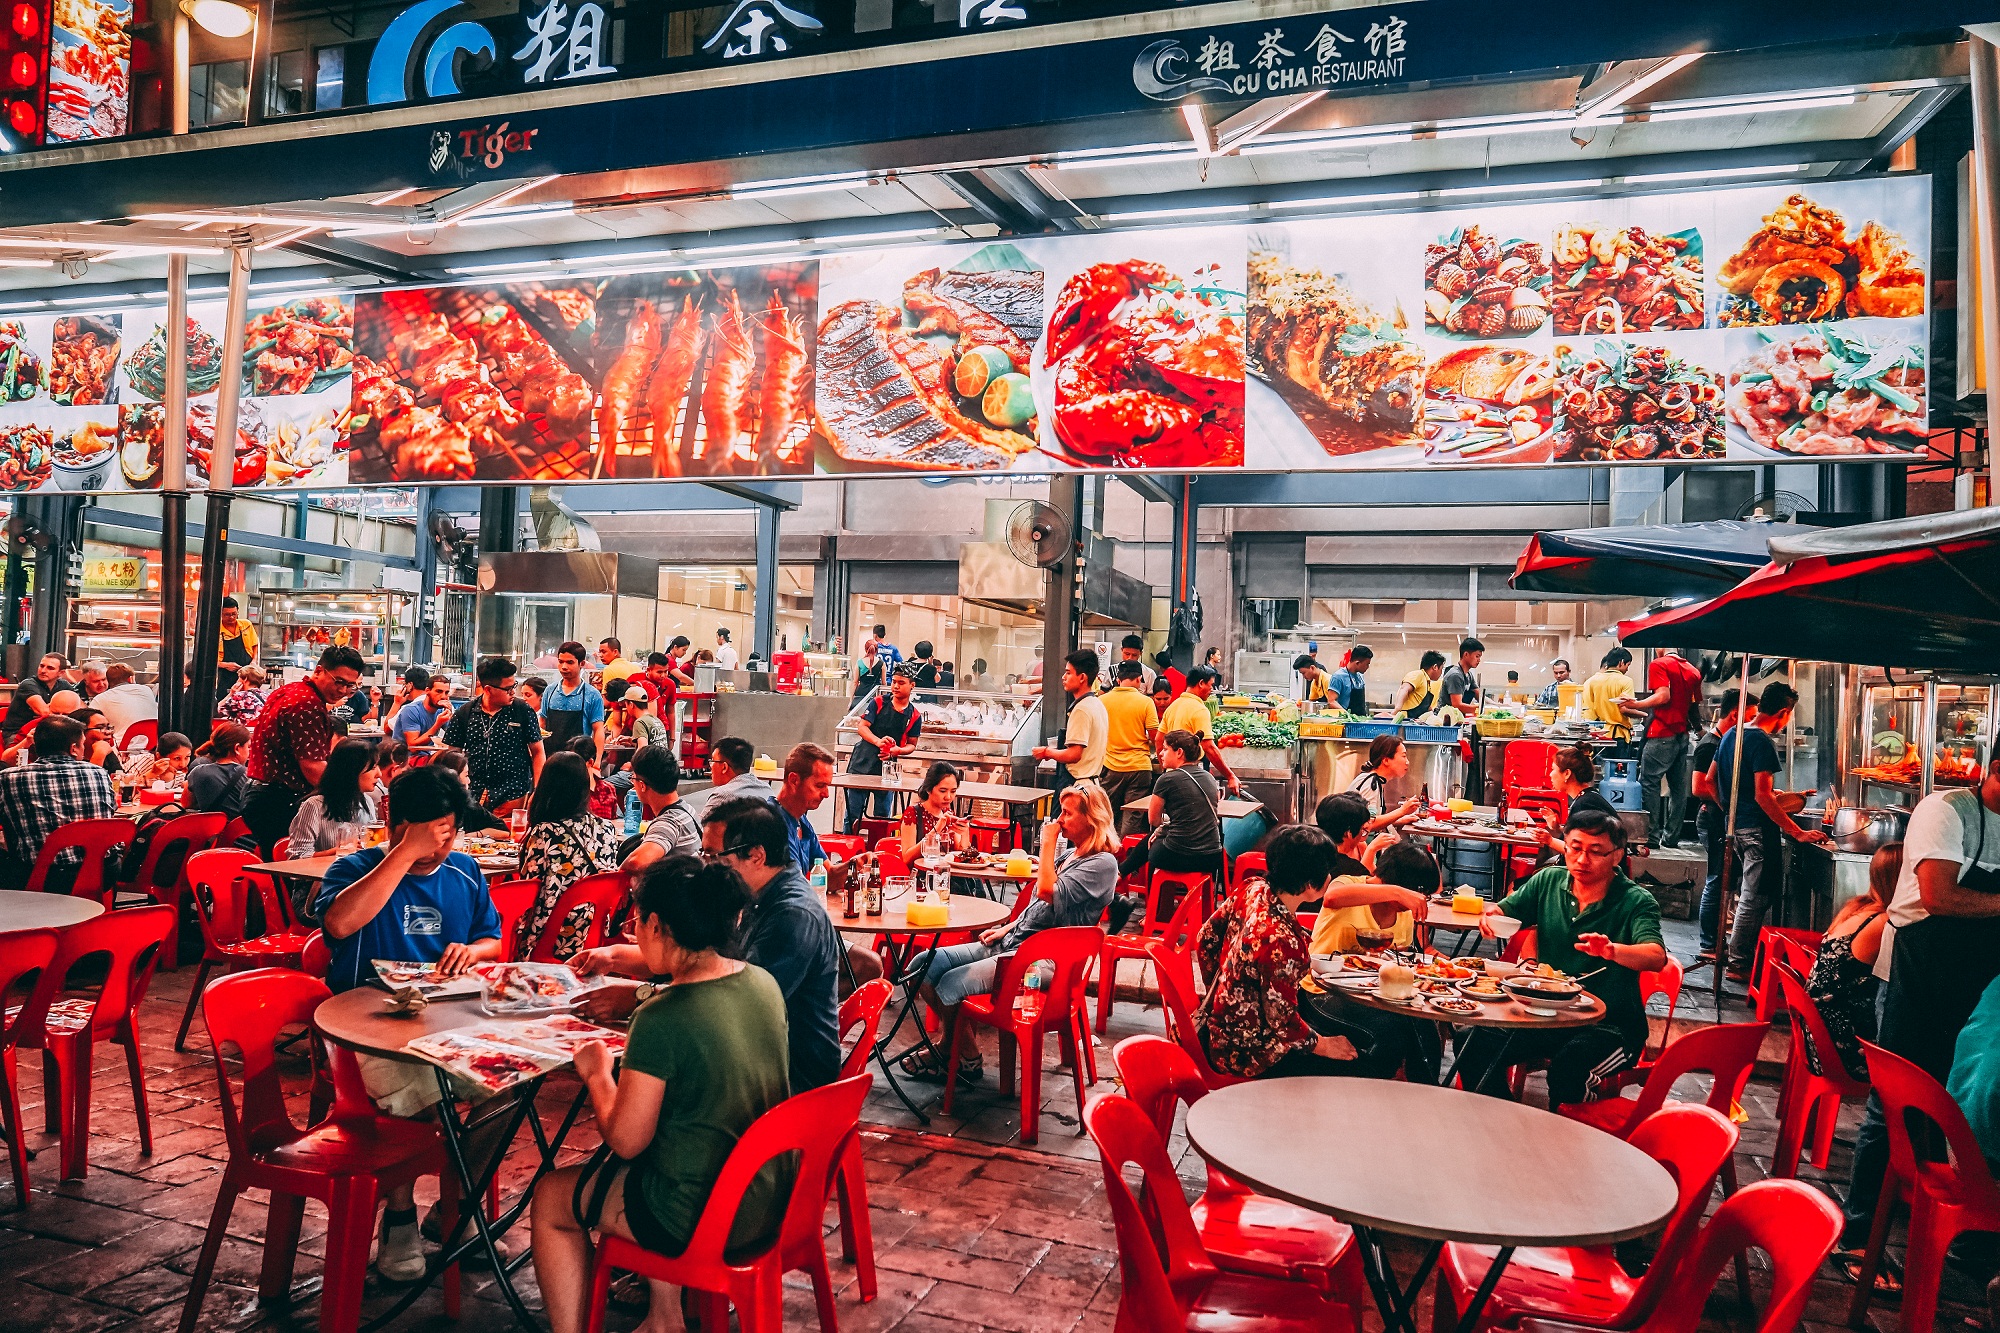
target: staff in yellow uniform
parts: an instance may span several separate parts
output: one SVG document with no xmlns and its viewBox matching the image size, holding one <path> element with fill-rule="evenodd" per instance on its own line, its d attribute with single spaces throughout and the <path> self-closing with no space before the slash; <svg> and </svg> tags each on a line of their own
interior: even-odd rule
<svg viewBox="0 0 2000 1333">
<path fill-rule="evenodd" d="M 1164 745 L 1164 735 L 1176 730 L 1185 730 L 1200 739 L 1203 756 L 1211 772 L 1219 778 L 1231 794 L 1240 794 L 1241 784 L 1224 759 L 1214 739 L 1214 723 L 1209 701 L 1219 682 L 1219 673 L 1207 667 L 1196 667 L 1186 674 L 1186 689 L 1173 700 L 1162 715 L 1159 731 Z"/>
<path fill-rule="evenodd" d="M 218 684 L 218 699 L 234 690 L 238 682 L 238 674 L 243 667 L 256 664 L 258 655 L 258 637 L 253 626 L 239 618 L 239 603 L 232 597 L 225 597 L 222 604 Z"/>
<path fill-rule="evenodd" d="M 1409 720 L 1434 710 L 1438 705 L 1440 694 L 1440 681 L 1444 671 L 1446 660 L 1443 654 L 1433 649 L 1422 654 L 1418 668 L 1402 678 L 1394 710 L 1400 720 Z"/>
<path fill-rule="evenodd" d="M 1145 675 L 1141 662 L 1131 660 L 1118 663 L 1114 673 L 1115 687 L 1101 697 L 1108 721 L 1102 783 L 1122 832 L 1143 833 L 1147 827 L 1146 812 L 1126 810 L 1126 804 L 1142 800 L 1151 793 L 1153 781 L 1152 757 L 1155 738 L 1160 728 L 1160 717 L 1152 699 L 1140 689 Z"/>
<path fill-rule="evenodd" d="M 1625 707 L 1634 701 L 1636 691 L 1634 683 L 1624 670 L 1632 663 L 1632 653 L 1621 647 L 1615 647 L 1604 655 L 1599 670 L 1583 684 L 1582 708 L 1585 718 L 1604 722 L 1608 726 L 1610 738 L 1616 745 L 1611 757 L 1629 757 L 1631 750 L 1631 721 L 1633 717 L 1644 718 L 1647 714 Z"/>
</svg>

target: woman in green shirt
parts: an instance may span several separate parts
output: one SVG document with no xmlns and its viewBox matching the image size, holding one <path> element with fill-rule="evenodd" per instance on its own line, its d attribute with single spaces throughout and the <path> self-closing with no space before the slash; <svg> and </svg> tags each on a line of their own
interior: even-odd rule
<svg viewBox="0 0 2000 1333">
<path fill-rule="evenodd" d="M 788 1096 L 786 1017 L 782 993 L 768 972 L 719 953 L 736 935 L 751 895 L 733 870 L 681 855 L 660 860 L 647 870 L 636 891 L 637 941 L 649 972 L 674 979 L 642 1002 L 632 1018 L 622 1069 L 614 1078 L 612 1054 L 601 1042 L 586 1042 L 575 1055 L 575 1071 L 587 1088 L 607 1149 L 586 1165 L 551 1172 L 537 1187 L 533 1205 L 533 1262 L 553 1333 L 575 1333 L 585 1327 L 593 1229 L 628 1238 L 657 1253 L 673 1256 L 685 1250 L 716 1179 L 738 1140 L 755 1120 Z M 774 1162 L 748 1190 L 731 1234 L 732 1249 L 754 1250 L 775 1237 L 790 1182 Z M 655 1283 L 646 1331 L 681 1328 L 679 1293 L 669 1284 Z"/>
</svg>

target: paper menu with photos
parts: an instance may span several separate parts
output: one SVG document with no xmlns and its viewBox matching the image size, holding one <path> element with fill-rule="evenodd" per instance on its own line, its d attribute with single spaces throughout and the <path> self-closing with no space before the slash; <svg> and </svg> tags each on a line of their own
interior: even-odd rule
<svg viewBox="0 0 2000 1333">
<path fill-rule="evenodd" d="M 406 1050 L 477 1086 L 494 1091 L 546 1074 L 571 1062 L 577 1048 L 587 1041 L 601 1041 L 615 1057 L 623 1052 L 626 1040 L 622 1033 L 563 1016 L 533 1022 L 485 1025 L 428 1035 L 409 1042 Z"/>
<path fill-rule="evenodd" d="M 476 973 L 468 971 L 449 978 L 440 976 L 437 964 L 394 960 L 376 959 L 371 962 L 382 982 L 391 989 L 414 988 L 427 999 L 477 996 L 481 993 L 482 981 Z"/>
</svg>

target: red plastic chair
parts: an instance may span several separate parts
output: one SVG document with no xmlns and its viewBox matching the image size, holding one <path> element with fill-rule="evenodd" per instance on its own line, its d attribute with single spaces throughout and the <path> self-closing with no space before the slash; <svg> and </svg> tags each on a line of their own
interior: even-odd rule
<svg viewBox="0 0 2000 1333">
<path fill-rule="evenodd" d="M 1209 1165 L 1205 1193 L 1190 1206 L 1190 1215 L 1211 1258 L 1226 1271 L 1309 1283 L 1348 1305 L 1358 1333 L 1368 1293 L 1359 1251 L 1351 1227 L 1323 1215 L 1258 1194 Z M 1201 1073 L 1183 1050 L 1164 1038 L 1147 1035 L 1128 1038 L 1114 1047 L 1113 1058 L 1128 1097 L 1149 1117 L 1164 1143 L 1170 1133 L 1178 1102 L 1191 1106 L 1209 1091 Z"/>
<path fill-rule="evenodd" d="M 1648 1117 L 1630 1136 L 1630 1142 L 1672 1172 L 1678 1187 L 1677 1205 L 1663 1233 L 1660 1246 L 1642 1277 L 1632 1278 L 1618 1262 L 1611 1247 L 1523 1247 L 1516 1250 L 1482 1310 L 1477 1328 L 1501 1328 L 1530 1317 L 1545 1317 L 1604 1328 L 1633 1328 L 1650 1315 L 1675 1277 L 1677 1264 L 1694 1240 L 1718 1174 L 1737 1142 L 1739 1132 L 1727 1116 L 1705 1106 L 1677 1102 Z M 1487 1276 L 1499 1248 L 1454 1242 L 1445 1245 L 1438 1266 L 1433 1328 L 1453 1328 Z"/>
<path fill-rule="evenodd" d="M 1689 1074 L 1706 1073 L 1713 1079 L 1705 1105 L 1727 1118 L 1732 1104 L 1739 1099 L 1753 1069 L 1762 1042 L 1771 1025 L 1765 1022 L 1711 1026 L 1697 1029 L 1670 1044 L 1651 1068 L 1636 1099 L 1614 1096 L 1595 1101 L 1560 1107 L 1560 1115 L 1589 1124 L 1621 1138 L 1630 1138 L 1633 1132 L 1666 1104 L 1675 1082 Z"/>
<path fill-rule="evenodd" d="M 1758 1021 L 1768 1021 L 1786 1008 L 1783 992 L 1772 971 L 1776 963 L 1787 961 L 1782 951 L 1773 945 L 1780 940 L 1796 942 L 1815 955 L 1823 936 L 1822 932 L 1792 928 L 1765 926 L 1760 930 L 1750 969 L 1746 990 Z"/>
<path fill-rule="evenodd" d="M 1176 952 L 1156 940 L 1149 949 L 1161 995 L 1167 1035 L 1189 1056 L 1209 1091 L 1247 1081 L 1214 1069 L 1208 1059 L 1194 1019 L 1201 1000 L 1196 990 L 1192 952 Z"/>
<path fill-rule="evenodd" d="M 1231 872 L 1230 891 L 1232 897 L 1240 894 L 1250 879 L 1263 877 L 1268 871 L 1266 854 L 1260 852 L 1248 852 L 1235 856 Z"/>
<path fill-rule="evenodd" d="M 173 910 L 160 905 L 111 912 L 61 931 L 58 951 L 17 1022 L 19 1048 L 43 1051 L 45 1130 L 61 1134 L 61 1179 L 80 1178 L 86 1173 L 94 1043 L 102 1039 L 124 1047 L 142 1153 L 151 1154 L 152 1140 L 134 1013 L 145 994 L 173 923 Z M 82 959 L 104 957 L 104 978 L 94 997 L 65 995 L 69 973 Z"/>
<path fill-rule="evenodd" d="M 629 895 L 629 879 L 620 871 L 583 877 L 575 882 L 558 898 L 527 960 L 546 963 L 559 961 L 555 952 L 562 928 L 572 909 L 586 905 L 594 909 L 582 940 L 577 945 L 578 950 L 595 948 L 603 943 L 614 915 L 621 910 Z"/>
<path fill-rule="evenodd" d="M 1653 1046 L 1649 1029 L 1647 1042 L 1634 1066 L 1613 1076 L 1601 1085 L 1603 1092 L 1608 1096 L 1623 1088 L 1643 1083 L 1672 1040 L 1671 1026 L 1683 986 L 1684 966 L 1670 954 L 1662 968 L 1639 973 L 1640 1003 L 1644 1008 L 1656 994 L 1664 994 L 1668 1001 L 1666 1015 L 1662 1025 L 1660 1042 L 1657 1048 Z"/>
<path fill-rule="evenodd" d="M 1812 1138 L 1812 1163 L 1823 1171 L 1827 1166 L 1840 1104 L 1844 1098 L 1864 1098 L 1871 1091 L 1868 1083 L 1852 1078 L 1846 1071 L 1823 1019 L 1798 973 L 1780 961 L 1771 966 L 1783 992 L 1784 1006 L 1792 1015 L 1791 1050 L 1781 1090 L 1778 1137 L 1770 1175 L 1781 1179 L 1794 1177 L 1809 1134 Z M 1820 1073 L 1814 1073 L 1806 1060 L 1807 1042 L 1818 1058 Z"/>
<path fill-rule="evenodd" d="M 229 1157 L 183 1309 L 179 1333 L 193 1333 L 235 1204 L 245 1188 L 265 1189 L 270 1195 L 258 1296 L 266 1302 L 288 1295 L 306 1198 L 322 1201 L 328 1216 L 319 1327 L 327 1333 L 350 1333 L 358 1325 L 379 1192 L 432 1173 L 441 1177 L 445 1229 L 455 1226 L 456 1178 L 446 1164 L 439 1131 L 427 1122 L 379 1115 L 369 1100 L 352 1057 L 340 1052 L 333 1067 L 338 1096 L 332 1115 L 309 1129 L 294 1125 L 286 1110 L 275 1054 L 279 1033 L 288 1026 L 311 1023 L 313 1012 L 330 994 L 323 982 L 292 970 L 264 969 L 221 977 L 203 996 L 203 1014 L 214 1058 Z M 447 1270 L 443 1305 L 456 1318 L 460 1299 L 456 1267 Z M 224 1047 L 234 1047 L 241 1057 L 241 1092 L 232 1087 Z"/>
<path fill-rule="evenodd" d="M 228 847 L 236 846 L 241 840 L 254 838 L 247 823 L 240 815 L 231 819 L 217 839 L 217 846 Z"/>
<path fill-rule="evenodd" d="M 859 835 L 863 838 L 865 847 L 877 847 L 885 840 L 894 840 L 897 836 L 898 820 L 871 817 L 863 817 L 859 822 Z"/>
<path fill-rule="evenodd" d="M 27 891 L 44 891 L 55 856 L 64 850 L 81 848 L 84 854 L 69 895 L 99 900 L 108 908 L 112 905 L 107 869 L 110 857 L 129 847 L 137 828 L 131 819 L 115 817 L 103 819 L 86 819 L 62 826 L 50 834 L 41 847 L 26 886 Z"/>
<path fill-rule="evenodd" d="M 1842 1219 L 1838 1208 L 1822 1193 L 1798 1181 L 1768 1180 L 1751 1184 L 1722 1204 L 1699 1234 L 1692 1252 L 1676 1266 L 1657 1309 L 1637 1327 L 1638 1333 L 1698 1333 L 1706 1303 L 1725 1266 L 1750 1249 L 1762 1250 L 1769 1256 L 1770 1294 L 1762 1311 L 1747 1333 L 1793 1333 L 1802 1318 L 1815 1276 L 1838 1238 Z M 1560 1333 L 1589 1325 L 1529 1318 L 1518 1325 L 1522 1333 Z"/>
<path fill-rule="evenodd" d="M 1179 951 L 1190 950 L 1205 918 L 1201 914 L 1208 899 L 1213 877 L 1207 872 L 1176 872 L 1154 871 L 1150 877 L 1139 934 L 1107 935 L 1099 951 L 1096 973 L 1097 983 L 1096 1032 L 1107 1032 L 1108 1017 L 1115 1000 L 1117 965 L 1124 959 L 1147 959 L 1149 945 L 1156 939 Z M 1164 886 L 1178 885 L 1182 892 L 1170 920 L 1156 919 Z"/>
<path fill-rule="evenodd" d="M 1085 1125 L 1099 1152 L 1119 1248 L 1121 1279 L 1115 1333 L 1165 1333 L 1169 1330 L 1228 1330 L 1232 1333 L 1350 1333 L 1358 1321 L 1354 1313 L 1308 1283 L 1223 1271 L 1205 1248 L 1182 1192 L 1181 1184 L 1154 1124 L 1137 1104 L 1122 1096 L 1096 1097 L 1085 1112 Z M 1125 1177 L 1126 1166 L 1138 1166 L 1143 1182 L 1143 1204 Z"/>
<path fill-rule="evenodd" d="M 1014 825 L 1009 820 L 974 818 L 968 822 L 973 845 L 980 851 L 990 854 L 996 854 L 1011 850 L 1014 844 Z"/>
<path fill-rule="evenodd" d="M 519 925 L 539 896 L 539 883 L 530 879 L 510 879 L 490 882 L 488 887 L 493 902 L 502 921 L 502 957 L 509 959 L 519 959 Z"/>
<path fill-rule="evenodd" d="M 836 834 L 821 834 L 820 839 L 822 848 L 830 857 L 837 856 L 849 860 L 866 849 L 866 843 L 860 835 Z"/>
<path fill-rule="evenodd" d="M 1960 1108 L 1945 1087 L 1915 1063 L 1864 1040 L 1871 1085 L 1882 1103 L 1890 1140 L 1889 1178 L 1877 1206 L 1863 1268 L 1849 1314 L 1849 1325 L 1860 1326 L 1866 1312 L 1896 1201 L 1908 1197 L 1910 1209 L 1901 1319 L 1902 1328 L 1913 1330 L 1933 1328 L 1944 1259 L 1951 1242 L 1963 1231 L 2000 1231 L 2000 1193 L 1982 1150 Z M 1933 1144 L 1940 1135 L 1948 1152 L 1948 1160 L 1935 1160 L 1935 1150 L 1918 1159 L 1913 1127 Z"/>
<path fill-rule="evenodd" d="M 863 1074 L 794 1096 L 765 1113 L 739 1138 L 711 1191 L 687 1248 L 677 1257 L 660 1256 L 616 1235 L 602 1235 L 593 1264 L 587 1330 L 602 1333 L 613 1271 L 621 1269 L 688 1288 L 695 1293 L 703 1329 L 728 1329 L 727 1307 L 734 1304 L 742 1333 L 782 1333 L 782 1273 L 798 1267 L 812 1271 L 813 1251 L 819 1255 L 815 1283 L 826 1280 L 821 1220 L 841 1143 L 857 1129 L 861 1105 L 872 1078 Z M 752 1180 L 773 1158 L 798 1153 L 789 1202 L 778 1238 L 759 1253 L 730 1262 L 723 1256 L 738 1209 Z"/>
<path fill-rule="evenodd" d="M 204 950 L 175 1041 L 175 1050 L 184 1052 L 186 1037 L 211 970 L 219 964 L 231 973 L 257 967 L 299 967 L 308 934 L 282 928 L 289 918 L 280 893 L 269 876 L 248 874 L 245 868 L 260 861 L 258 854 L 234 848 L 215 848 L 189 856 L 185 872 L 204 939 Z M 248 936 L 248 901 L 253 890 L 260 899 L 268 932 L 260 936 Z"/>
<path fill-rule="evenodd" d="M 856 1265 L 858 1292 L 863 1303 L 876 1299 L 877 1285 L 864 1162 L 857 1128 L 841 1145 L 836 1177 L 843 1259 Z M 859 1024 L 857 1039 L 843 1061 L 839 1077 L 846 1079 L 863 1074 L 877 1042 L 880 1017 L 894 990 L 886 979 L 876 978 L 856 989 L 842 1002 L 838 1021 L 841 1040 Z M 823 1329 L 837 1328 L 831 1292 L 815 1280 L 815 1296 Z"/>
<path fill-rule="evenodd" d="M 1501 785 L 1507 794 L 1509 806 L 1518 808 L 1534 799 L 1545 800 L 1558 797 L 1549 784 L 1551 768 L 1558 746 L 1549 741 L 1514 739 L 1504 747 L 1501 776 Z"/>
<path fill-rule="evenodd" d="M 191 855 L 214 846 L 230 819 L 221 812 L 187 813 L 169 820 L 155 832 L 139 869 L 130 880 L 116 884 L 116 892 L 140 895 L 175 909 L 161 964 L 173 971 L 178 961 L 181 901 L 187 886 L 184 873 L 186 861 Z"/>
<path fill-rule="evenodd" d="M 16 994 L 25 988 L 31 996 L 59 948 L 58 933 L 50 929 L 0 933 L 0 1111 L 4 1117 L 16 1192 L 16 1207 L 26 1207 L 29 1199 L 29 1179 L 19 1100 L 15 1046 L 21 1030 L 21 1018 L 28 1008 L 27 999 Z"/>
<path fill-rule="evenodd" d="M 1031 1145 L 1037 1142 L 1041 1099 L 1041 1065 L 1045 1036 L 1055 1034 L 1065 1062 L 1074 1074 L 1079 1116 L 1084 1112 L 1084 1086 L 1089 1077 L 1082 1048 L 1091 1040 L 1082 982 L 1096 957 L 1105 935 L 1096 925 L 1050 928 L 1031 934 L 1011 956 L 1004 958 L 993 994 L 968 996 L 957 1010 L 943 1049 L 956 1053 L 961 1029 L 967 1021 L 994 1028 L 1000 1035 L 999 1072 L 1002 1095 L 1012 1094 L 1017 1057 L 1021 1065 L 1020 1143 Z M 1027 968 L 1046 959 L 1055 969 L 1038 1014 L 1030 1021 L 1015 1007 Z M 946 1081 L 942 1110 L 951 1115 L 958 1078 Z"/>
<path fill-rule="evenodd" d="M 127 727 L 116 748 L 122 752 L 133 751 L 135 740 L 139 742 L 137 748 L 148 752 L 157 751 L 159 736 L 158 721 L 153 718 L 134 722 Z"/>
<path fill-rule="evenodd" d="M 331 952 L 320 930 L 315 930 L 306 936 L 300 952 L 299 970 L 310 976 L 323 980 L 331 965 Z"/>
</svg>

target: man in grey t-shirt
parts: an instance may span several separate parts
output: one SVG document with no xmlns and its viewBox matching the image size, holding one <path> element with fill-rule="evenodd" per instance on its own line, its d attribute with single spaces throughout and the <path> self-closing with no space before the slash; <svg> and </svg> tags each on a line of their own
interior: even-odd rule
<svg viewBox="0 0 2000 1333">
<path fill-rule="evenodd" d="M 1458 665 L 1447 669 L 1442 679 L 1442 697 L 1440 706 L 1454 707 L 1468 717 L 1477 713 L 1480 705 L 1480 689 L 1473 673 L 1483 659 L 1484 645 L 1479 639 L 1468 637 L 1460 641 Z"/>
</svg>

